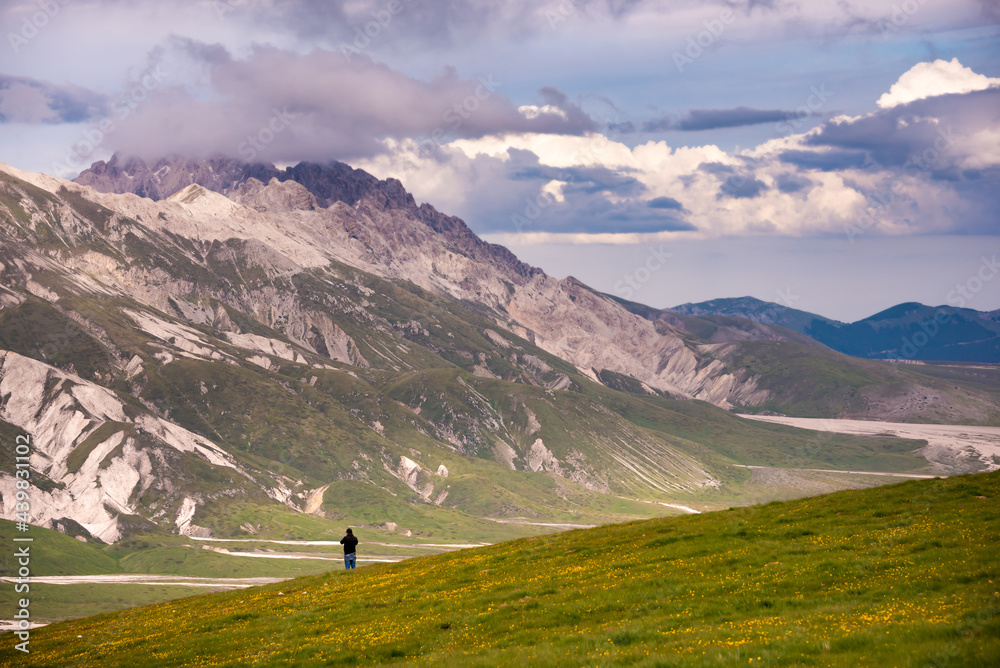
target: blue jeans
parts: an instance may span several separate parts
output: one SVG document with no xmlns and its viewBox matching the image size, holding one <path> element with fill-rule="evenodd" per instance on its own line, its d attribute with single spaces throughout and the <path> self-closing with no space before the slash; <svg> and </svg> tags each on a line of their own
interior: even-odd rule
<svg viewBox="0 0 1000 668">
<path fill-rule="evenodd" d="M 344 554 L 345 568 L 347 570 L 356 568 L 356 553 Z"/>
</svg>

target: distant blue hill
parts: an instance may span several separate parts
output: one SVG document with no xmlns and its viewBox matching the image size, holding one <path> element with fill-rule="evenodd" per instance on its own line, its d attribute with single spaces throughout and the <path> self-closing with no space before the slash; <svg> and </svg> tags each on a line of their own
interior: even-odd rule
<svg viewBox="0 0 1000 668">
<path fill-rule="evenodd" d="M 897 305 L 854 323 L 844 323 L 818 315 L 749 297 L 710 300 L 705 302 L 684 304 L 670 309 L 678 313 L 702 317 L 711 316 L 737 317 L 787 328 L 806 335 L 835 350 L 852 356 L 876 359 L 904 359 L 929 361 L 982 362 L 1000 363 L 1000 311 L 984 312 L 949 306 L 934 307 L 912 302 Z"/>
</svg>

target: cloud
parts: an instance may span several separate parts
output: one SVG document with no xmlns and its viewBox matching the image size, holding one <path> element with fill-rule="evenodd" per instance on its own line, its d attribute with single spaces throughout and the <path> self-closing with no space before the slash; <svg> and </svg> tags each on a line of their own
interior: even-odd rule
<svg viewBox="0 0 1000 668">
<path fill-rule="evenodd" d="M 974 72 L 971 68 L 963 67 L 956 57 L 949 61 L 939 59 L 932 62 L 919 63 L 903 74 L 887 93 L 883 94 L 877 101 L 878 108 L 886 109 L 930 97 L 952 94 L 961 94 L 983 90 L 992 87 L 1000 86 L 1000 78 L 990 78 Z"/>
<path fill-rule="evenodd" d="M 962 94 L 951 94 L 924 98 L 857 117 L 840 117 L 832 119 L 807 136 L 805 143 L 810 146 L 866 152 L 880 166 L 932 173 L 958 169 L 977 169 L 1000 165 L 1000 86 Z"/>
<path fill-rule="evenodd" d="M 0 123 L 50 124 L 83 122 L 97 117 L 105 111 L 108 102 L 106 97 L 98 93 L 76 86 L 62 86 L 26 77 L 19 77 L 0 74 Z"/>
<path fill-rule="evenodd" d="M 275 161 L 348 159 L 380 152 L 383 138 L 417 138 L 430 143 L 509 132 L 573 134 L 591 130 L 595 123 L 562 93 L 552 87 L 539 90 L 539 113 L 527 114 L 503 96 L 505 82 L 491 75 L 465 79 L 449 68 L 427 81 L 415 79 L 360 54 L 347 59 L 343 54 L 318 49 L 304 55 L 269 47 L 257 47 L 245 58 L 236 58 L 220 47 L 179 40 L 172 46 L 203 65 L 210 79 L 207 93 L 177 86 L 156 91 L 153 103 L 144 105 L 130 122 L 109 139 L 116 150 L 148 157 L 172 153 L 199 156 L 218 154 Z M 279 131 L 272 120 L 280 118 Z"/>
<path fill-rule="evenodd" d="M 502 179 L 520 187 L 519 197 L 512 208 L 510 201 L 501 199 L 499 208 L 484 205 L 480 193 L 472 192 L 469 197 L 475 204 L 470 214 L 484 232 L 503 232 L 602 233 L 611 230 L 617 233 L 653 233 L 667 231 L 690 231 L 696 228 L 683 218 L 683 208 L 680 203 L 665 197 L 656 202 L 664 206 L 649 206 L 643 198 L 648 188 L 627 170 L 615 170 L 597 166 L 554 167 L 541 164 L 537 155 L 527 150 L 510 149 L 505 160 L 479 155 L 474 158 L 475 168 L 482 171 L 485 167 Z M 444 160 L 460 165 L 469 159 L 463 154 L 450 153 Z M 496 190 L 496 178 L 482 182 L 480 187 Z M 559 183 L 558 197 L 552 194 L 551 183 Z"/>
<path fill-rule="evenodd" d="M 746 176 L 736 176 L 735 175 L 727 178 L 720 188 L 718 197 L 747 198 L 755 198 L 768 189 L 767 185 L 758 179 Z"/>
<path fill-rule="evenodd" d="M 395 175 L 418 195 L 462 216 L 479 232 L 500 235 L 509 243 L 636 243 L 673 238 L 739 236 L 829 236 L 856 239 L 860 236 L 954 233 L 1000 234 L 995 211 L 1000 210 L 1000 90 L 991 89 L 929 97 L 854 117 L 838 116 L 802 134 L 776 137 L 748 150 L 727 152 L 714 145 L 673 147 L 663 140 L 630 146 L 593 132 L 561 136 L 533 133 L 493 135 L 447 143 L 432 153 L 398 143 L 360 166 L 382 177 Z M 564 196 L 564 202 L 552 202 L 545 187 Z"/>
<path fill-rule="evenodd" d="M 647 207 L 655 209 L 662 209 L 683 211 L 684 209 L 683 205 L 677 200 L 671 197 L 663 196 L 649 200 L 647 203 Z"/>
<path fill-rule="evenodd" d="M 797 193 L 812 186 L 813 182 L 806 178 L 793 174 L 780 174 L 775 177 L 775 187 L 781 192 L 787 194 Z"/>
<path fill-rule="evenodd" d="M 433 1 L 400 0 L 401 12 L 392 20 L 405 27 L 387 26 L 393 37 L 384 46 L 403 50 L 430 49 L 466 44 L 481 44 L 483 40 L 499 36 L 513 39 L 548 38 L 558 33 L 577 31 L 586 34 L 595 23 L 607 30 L 635 31 L 639 28 L 652 28 L 660 39 L 683 41 L 705 29 L 706 22 L 718 21 L 721 12 L 728 9 L 738 20 L 728 25 L 724 41 L 736 35 L 771 41 L 777 36 L 791 35 L 798 39 L 814 36 L 828 40 L 863 32 L 881 34 L 880 26 L 900 12 L 898 0 L 869 0 L 865 3 L 795 2 L 788 0 L 717 0 L 709 3 L 698 0 L 437 0 Z M 331 2 L 327 0 L 269 0 L 243 4 L 227 15 L 245 15 L 255 22 L 282 27 L 299 37 L 332 44 L 353 37 L 357 28 L 362 27 L 386 11 L 388 0 L 353 0 L 349 2 Z M 945 23 L 952 29 L 979 25 L 993 0 L 955 0 L 937 5 L 921 3 L 920 10 L 906 15 L 906 29 L 926 30 Z M 103 0 L 128 3 L 132 0 Z"/>
<path fill-rule="evenodd" d="M 797 111 L 754 109 L 742 106 L 731 109 L 698 109 L 689 111 L 686 115 L 679 118 L 669 116 L 645 122 L 642 128 L 648 132 L 669 130 L 696 131 L 741 127 L 802 119 L 802 113 Z"/>
<path fill-rule="evenodd" d="M 387 152 L 358 163 L 359 167 L 383 177 L 393 176 L 402 180 L 420 200 L 432 202 L 436 207 L 462 217 L 480 233 L 493 234 L 653 234 L 669 231 L 694 231 L 695 227 L 687 218 L 679 201 L 675 207 L 664 197 L 660 207 L 649 207 L 648 187 L 626 169 L 581 165 L 562 167 L 544 163 L 530 150 L 510 148 L 501 156 L 488 155 L 482 152 L 469 154 L 452 146 L 436 147 L 421 146 L 412 139 L 399 142 L 389 140 Z"/>
<path fill-rule="evenodd" d="M 341 45 L 349 45 L 375 21 L 379 29 L 372 45 L 381 54 L 407 55 L 480 48 L 489 43 L 592 39 L 596 34 L 611 35 L 622 44 L 622 53 L 635 47 L 638 40 L 675 49 L 719 21 L 722 11 L 731 12 L 733 19 L 718 38 L 719 44 L 771 43 L 781 39 L 822 39 L 825 43 L 857 36 L 884 36 L 887 20 L 893 35 L 919 34 L 932 39 L 935 34 L 982 26 L 984 16 L 995 15 L 995 0 L 951 0 L 946 3 L 919 2 L 919 11 L 902 14 L 900 0 L 867 0 L 863 2 L 795 2 L 791 0 L 508 0 L 398 0 L 397 14 L 389 14 L 390 0 L 357 0 L 334 2 L 327 0 L 193 0 L 181 3 L 171 0 L 91 0 L 66 5 L 77 21 L 84 12 L 105 23 L 113 9 L 115 25 L 126 18 L 131 26 L 141 22 L 152 33 L 197 35 L 202 39 L 224 39 L 237 31 L 250 36 L 241 46 L 251 43 L 297 44 L 302 48 L 319 46 L 339 52 Z M 17 26 L 35 10 L 34 1 L 0 3 L 0 24 Z M 893 16 L 903 14 L 901 27 L 892 23 Z"/>
<path fill-rule="evenodd" d="M 868 164 L 868 157 L 866 152 L 862 151 L 833 150 L 823 151 L 790 150 L 780 153 L 779 158 L 782 162 L 808 169 L 818 169 L 824 171 L 838 171 L 848 169 L 860 169 Z"/>
</svg>

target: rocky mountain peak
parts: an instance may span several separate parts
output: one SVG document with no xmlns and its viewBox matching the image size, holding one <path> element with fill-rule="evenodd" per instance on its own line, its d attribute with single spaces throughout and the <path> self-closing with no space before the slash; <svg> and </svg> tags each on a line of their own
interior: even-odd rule
<svg viewBox="0 0 1000 668">
<path fill-rule="evenodd" d="M 266 185 L 260 181 L 251 177 L 228 196 L 239 204 L 261 212 L 272 211 L 315 210 L 318 206 L 315 196 L 300 184 L 294 181 L 281 182 L 275 177 Z"/>
<path fill-rule="evenodd" d="M 193 185 L 228 196 L 233 201 L 261 212 L 326 209 L 340 202 L 365 213 L 370 222 L 381 220 L 389 228 L 399 228 L 402 222 L 422 224 L 443 237 L 451 248 L 484 265 L 497 265 L 525 280 L 542 271 L 522 262 L 506 248 L 483 241 L 460 218 L 443 214 L 429 204 L 419 204 L 398 179 L 392 178 L 382 180 L 364 171 L 336 161 L 325 164 L 305 162 L 280 170 L 273 165 L 261 163 L 246 163 L 222 156 L 204 160 L 187 159 L 179 156 L 168 156 L 149 163 L 139 158 L 128 158 L 116 153 L 108 162 L 96 162 L 76 178 L 75 182 L 105 193 L 132 193 L 157 201 L 167 199 Z M 370 239 L 374 230 L 363 230 L 361 221 L 345 221 L 355 238 Z"/>
</svg>

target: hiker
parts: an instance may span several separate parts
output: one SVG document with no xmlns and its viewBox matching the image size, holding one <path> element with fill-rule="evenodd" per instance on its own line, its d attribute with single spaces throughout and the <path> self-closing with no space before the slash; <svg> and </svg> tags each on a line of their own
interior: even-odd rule
<svg viewBox="0 0 1000 668">
<path fill-rule="evenodd" d="M 345 536 L 339 542 L 344 545 L 344 552 L 345 570 L 356 569 L 356 547 L 359 541 L 354 535 L 351 528 L 347 528 Z"/>
</svg>

